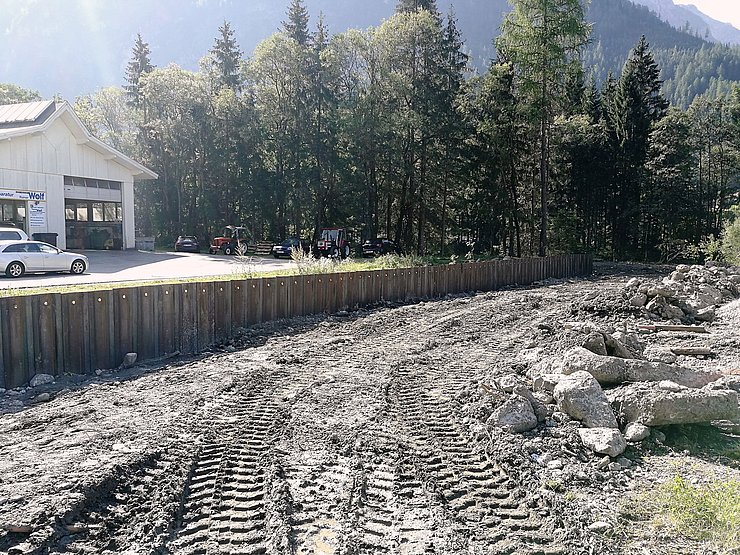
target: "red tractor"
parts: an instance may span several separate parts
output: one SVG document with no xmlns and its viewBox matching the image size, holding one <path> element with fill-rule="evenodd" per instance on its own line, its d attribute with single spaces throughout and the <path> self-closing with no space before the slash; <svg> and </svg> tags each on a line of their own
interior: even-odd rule
<svg viewBox="0 0 740 555">
<path fill-rule="evenodd" d="M 346 229 L 342 228 L 322 228 L 319 237 L 314 246 L 314 254 L 318 257 L 324 256 L 334 258 L 345 258 L 349 257 L 351 250 L 350 242 L 348 238 Z"/>
<path fill-rule="evenodd" d="M 229 225 L 224 228 L 221 235 L 213 239 L 209 250 L 209 254 L 215 254 L 222 252 L 227 255 L 236 254 L 241 251 L 243 252 L 247 249 L 251 236 L 247 228 L 239 226 L 233 226 Z"/>
</svg>

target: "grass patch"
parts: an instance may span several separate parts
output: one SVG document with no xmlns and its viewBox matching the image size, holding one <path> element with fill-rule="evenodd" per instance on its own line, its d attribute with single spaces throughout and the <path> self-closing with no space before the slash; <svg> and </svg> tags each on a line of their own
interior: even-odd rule
<svg viewBox="0 0 740 555">
<path fill-rule="evenodd" d="M 691 539 L 710 542 L 722 553 L 740 553 L 740 480 L 714 481 L 704 485 L 695 486 L 689 483 L 680 476 L 676 477 L 662 486 L 659 501 L 669 522 L 677 532 Z"/>
<path fill-rule="evenodd" d="M 107 282 L 29 287 L 12 287 L 0 290 L 0 298 L 26 296 L 53 293 L 73 293 L 91 291 L 103 291 L 134 287 L 183 283 L 228 281 L 255 278 L 263 278 L 315 274 L 321 274 L 403 268 L 431 265 L 431 260 L 425 257 L 388 255 L 370 259 L 353 259 L 337 260 L 326 258 L 316 259 L 308 255 L 296 256 L 296 265 L 283 270 L 266 272 L 259 271 L 259 267 L 267 258 L 245 255 L 237 255 L 235 259 L 236 263 L 230 274 L 169 279 L 142 280 L 119 282 Z"/>
<path fill-rule="evenodd" d="M 709 548 L 722 555 L 736 555 L 740 553 L 740 480 L 716 480 L 698 485 L 692 484 L 678 473 L 674 478 L 655 489 L 627 500 L 620 506 L 621 528 L 625 540 L 649 537 L 666 548 L 667 552 L 674 553 L 667 548 L 676 544 L 686 546 L 689 541 L 696 545 L 691 552 L 705 551 Z M 649 523 L 651 527 L 647 530 L 638 523 Z"/>
</svg>

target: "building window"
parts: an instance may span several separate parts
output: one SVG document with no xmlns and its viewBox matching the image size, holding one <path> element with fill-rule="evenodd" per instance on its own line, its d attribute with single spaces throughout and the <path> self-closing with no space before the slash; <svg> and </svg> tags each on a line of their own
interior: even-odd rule
<svg viewBox="0 0 740 555">
<path fill-rule="evenodd" d="M 79 177 L 71 176 L 64 176 L 64 186 L 73 186 L 91 188 L 116 190 L 121 191 L 121 182 Z"/>
<path fill-rule="evenodd" d="M 65 202 L 65 220 L 69 222 L 111 222 L 120 223 L 122 220 L 122 212 L 121 203 L 111 202 L 95 202 L 84 200 L 67 199 Z"/>
<path fill-rule="evenodd" d="M 116 203 L 104 203 L 104 221 L 118 221 L 116 207 Z"/>
<path fill-rule="evenodd" d="M 92 221 L 96 222 L 100 222 L 104 221 L 103 207 L 103 203 L 92 203 Z"/>
</svg>

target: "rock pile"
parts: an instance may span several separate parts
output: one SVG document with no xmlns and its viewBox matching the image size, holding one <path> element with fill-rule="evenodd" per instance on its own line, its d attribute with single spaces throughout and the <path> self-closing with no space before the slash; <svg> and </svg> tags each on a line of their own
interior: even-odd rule
<svg viewBox="0 0 740 555">
<path fill-rule="evenodd" d="M 589 452 L 616 458 L 624 452 L 629 442 L 640 442 L 651 436 L 651 427 L 678 424 L 725 422 L 740 423 L 740 377 L 723 375 L 718 369 L 694 369 L 675 364 L 678 358 L 671 350 L 653 345 L 645 346 L 638 335 L 627 331 L 599 330 L 586 324 L 570 327 L 577 337 L 581 334 L 580 345 L 572 346 L 559 356 L 546 358 L 530 366 L 529 375 L 531 390 L 525 386 L 523 378 L 513 374 L 492 380 L 499 399 L 482 419 L 489 430 L 499 428 L 509 432 L 524 433 L 539 427 L 553 427 L 572 423 L 582 445 Z M 711 322 L 717 306 L 738 296 L 740 284 L 740 268 L 680 265 L 664 280 L 642 281 L 633 277 L 623 289 L 623 297 L 648 318 L 675 320 L 685 323 Z"/>
<path fill-rule="evenodd" d="M 671 274 L 660 281 L 642 280 L 634 278 L 627 283 L 623 291 L 623 296 L 632 308 L 639 310 L 645 317 L 656 320 L 666 320 L 685 323 L 710 322 L 714 320 L 716 306 L 740 296 L 740 267 L 722 267 L 709 263 L 705 266 L 693 265 L 679 265 Z"/>
</svg>

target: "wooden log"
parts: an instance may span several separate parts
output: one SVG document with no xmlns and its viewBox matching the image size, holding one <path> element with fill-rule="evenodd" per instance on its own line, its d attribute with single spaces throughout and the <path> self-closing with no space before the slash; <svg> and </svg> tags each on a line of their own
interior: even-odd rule
<svg viewBox="0 0 740 555">
<path fill-rule="evenodd" d="M 699 356 L 709 356 L 713 355 L 711 348 L 707 347 L 670 347 L 670 350 L 676 355 Z"/>
<path fill-rule="evenodd" d="M 709 333 L 704 326 L 678 325 L 639 325 L 638 329 L 646 331 L 654 331 L 652 332 L 665 331 L 688 332 L 695 333 Z"/>
</svg>

